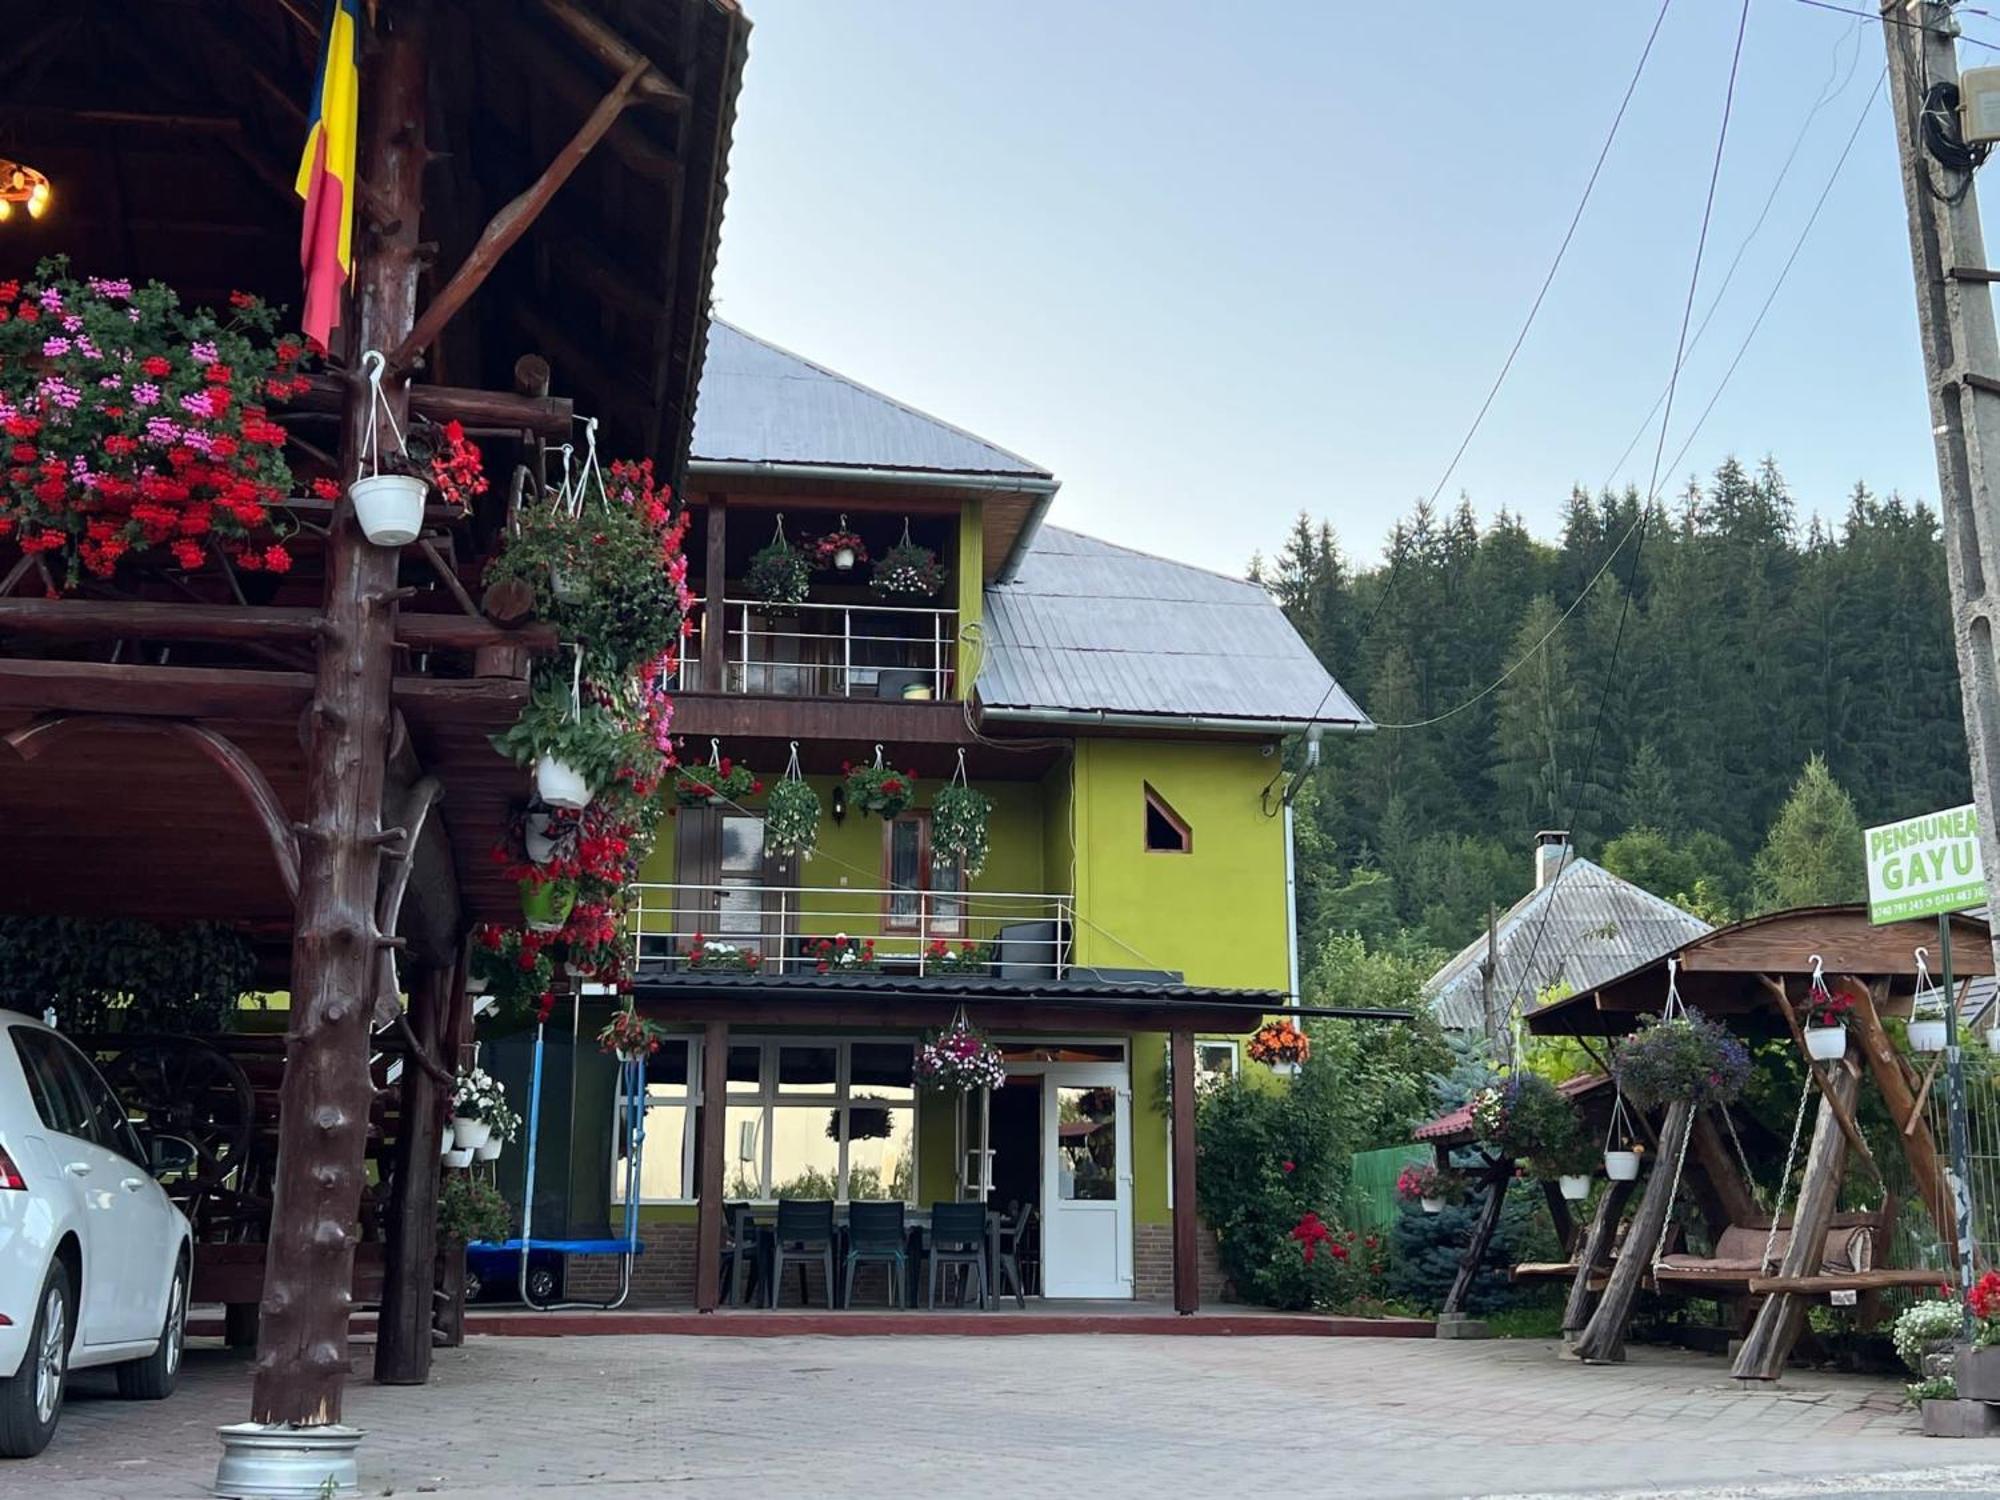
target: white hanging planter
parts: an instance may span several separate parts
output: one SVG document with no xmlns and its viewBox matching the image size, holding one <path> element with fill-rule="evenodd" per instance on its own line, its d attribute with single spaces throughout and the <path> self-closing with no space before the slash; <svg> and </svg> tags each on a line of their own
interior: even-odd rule
<svg viewBox="0 0 2000 1500">
<path fill-rule="evenodd" d="M 502 1154 L 505 1142 L 496 1136 L 491 1136 L 473 1150 L 473 1160 L 482 1162 L 495 1160 Z"/>
<path fill-rule="evenodd" d="M 1913 1051 L 1921 1053 L 1934 1053 L 1942 1051 L 1946 1044 L 1946 1021 L 1941 1018 L 1913 1019 L 1907 1025 L 1909 1042 Z"/>
<path fill-rule="evenodd" d="M 591 589 L 588 576 L 573 573 L 551 564 L 551 585 L 554 596 L 559 602 L 575 602 L 589 596 Z"/>
<path fill-rule="evenodd" d="M 525 850 L 530 861 L 536 865 L 546 864 L 554 857 L 556 842 L 547 832 L 552 817 L 547 812 L 530 812 L 525 816 L 523 837 Z"/>
<path fill-rule="evenodd" d="M 853 547 L 844 547 L 836 550 L 833 561 L 834 568 L 838 571 L 845 572 L 850 571 L 856 566 L 856 557 Z"/>
<path fill-rule="evenodd" d="M 593 790 L 583 775 L 565 762 L 545 753 L 537 760 L 535 774 L 536 790 L 541 799 L 552 807 L 568 810 L 580 810 L 588 806 L 593 796 Z"/>
<path fill-rule="evenodd" d="M 1640 1170 L 1640 1156 L 1636 1151 L 1624 1150 L 1605 1150 L 1604 1161 L 1607 1178 L 1616 1181 L 1632 1181 L 1638 1178 Z"/>
<path fill-rule="evenodd" d="M 472 1163 L 473 1151 L 469 1148 L 455 1147 L 444 1155 L 443 1159 L 445 1167 L 453 1169 L 464 1169 Z"/>
<path fill-rule="evenodd" d="M 1277 1077 L 1290 1079 L 1298 1077 L 1301 1071 L 1301 1063 L 1286 1061 L 1279 1061 L 1268 1064 L 1270 1069 Z"/>
<path fill-rule="evenodd" d="M 453 1132 L 448 1127 L 441 1132 L 440 1143 L 440 1157 L 448 1159 L 455 1146 Z"/>
<path fill-rule="evenodd" d="M 1442 1212 L 1445 1205 L 1441 1198 L 1429 1197 L 1422 1197 L 1420 1201 L 1420 1207 L 1424 1213 L 1433 1215 Z"/>
<path fill-rule="evenodd" d="M 2000 1054 L 2000 1024 L 1988 1028 L 1984 1034 L 1985 1043 L 1989 1051 Z"/>
<path fill-rule="evenodd" d="M 1591 1180 L 1587 1174 L 1561 1174 L 1558 1179 L 1561 1196 L 1567 1201 L 1581 1201 L 1589 1196 Z"/>
<path fill-rule="evenodd" d="M 1803 1031 L 1808 1052 L 1813 1059 L 1824 1061 L 1839 1060 L 1846 1052 L 1847 1035 L 1845 1026 L 1836 1025 L 1824 1027 L 1807 1026 Z"/>
<path fill-rule="evenodd" d="M 428 483 L 419 477 L 397 474 L 379 474 L 355 480 L 348 488 L 357 520 L 366 538 L 371 544 L 384 547 L 399 547 L 415 540 L 420 535 Z"/>
<path fill-rule="evenodd" d="M 489 982 L 486 976 L 468 974 L 466 981 L 466 994 L 471 995 L 481 995 L 487 993 Z"/>
<path fill-rule="evenodd" d="M 451 1126 L 456 1147 L 470 1150 L 478 1147 L 490 1139 L 492 1128 L 489 1122 L 468 1117 L 452 1117 Z"/>
</svg>

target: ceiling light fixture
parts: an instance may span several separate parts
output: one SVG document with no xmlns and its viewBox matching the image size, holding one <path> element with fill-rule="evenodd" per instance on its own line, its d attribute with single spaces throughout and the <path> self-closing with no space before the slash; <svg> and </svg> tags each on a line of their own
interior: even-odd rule
<svg viewBox="0 0 2000 1500">
<path fill-rule="evenodd" d="M 28 166 L 0 157 L 0 222 L 11 218 L 15 207 L 23 207 L 30 218 L 39 219 L 46 213 L 51 197 L 50 183 L 44 174 Z"/>
</svg>

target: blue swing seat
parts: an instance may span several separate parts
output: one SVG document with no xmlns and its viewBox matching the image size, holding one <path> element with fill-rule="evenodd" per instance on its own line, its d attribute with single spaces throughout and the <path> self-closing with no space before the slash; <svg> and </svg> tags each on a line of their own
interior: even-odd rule
<svg viewBox="0 0 2000 1500">
<path fill-rule="evenodd" d="M 619 1238 L 597 1238 L 551 1239 L 538 1237 L 530 1239 L 516 1237 L 505 1240 L 469 1242 L 467 1249 L 498 1252 L 547 1251 L 574 1254 L 644 1254 L 644 1242 Z"/>
</svg>

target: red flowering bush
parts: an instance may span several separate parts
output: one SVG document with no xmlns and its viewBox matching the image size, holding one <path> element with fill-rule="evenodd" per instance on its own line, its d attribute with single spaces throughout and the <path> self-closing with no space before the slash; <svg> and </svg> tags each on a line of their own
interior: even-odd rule
<svg viewBox="0 0 2000 1500">
<path fill-rule="evenodd" d="M 1989 1270 L 1980 1276 L 1967 1295 L 1967 1302 L 1974 1319 L 1974 1342 L 1977 1347 L 1990 1347 L 2000 1343 L 2000 1272 Z"/>
<path fill-rule="evenodd" d="M 296 395 L 305 385 L 295 368 L 305 351 L 299 340 L 273 338 L 277 315 L 257 298 L 234 293 L 226 318 L 180 308 L 175 292 L 162 285 L 70 276 L 64 258 L 43 260 L 31 281 L 0 280 L 0 535 L 30 553 L 61 553 L 63 586 L 75 587 L 83 572 L 109 577 L 126 556 L 160 548 L 189 570 L 220 554 L 245 571 L 286 572 L 292 564 L 273 510 L 288 496 L 292 477 L 284 458 L 285 431 L 268 417 L 266 402 Z"/>
<path fill-rule="evenodd" d="M 753 972 L 761 967 L 762 958 L 759 952 L 733 944 L 712 939 L 697 931 L 690 940 L 686 956 L 688 968 L 713 972 Z"/>
<path fill-rule="evenodd" d="M 811 939 L 805 945 L 807 956 L 813 959 L 817 973 L 872 971 L 879 968 L 873 939 L 856 940 L 843 933 L 834 936 Z"/>
</svg>

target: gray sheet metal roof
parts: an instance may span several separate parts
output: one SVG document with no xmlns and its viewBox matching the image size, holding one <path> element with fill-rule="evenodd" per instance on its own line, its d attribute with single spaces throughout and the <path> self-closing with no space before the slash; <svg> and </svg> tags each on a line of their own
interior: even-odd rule
<svg viewBox="0 0 2000 1500">
<path fill-rule="evenodd" d="M 1518 901 L 1497 923 L 1496 995 L 1503 1006 L 1532 1009 L 1539 995 L 1565 981 L 1572 991 L 1584 991 L 1662 957 L 1711 930 L 1710 924 L 1579 856 L 1572 856 L 1553 881 Z M 1424 996 L 1440 1023 L 1449 1029 L 1478 1030 L 1484 1025 L 1480 966 L 1486 955 L 1488 937 L 1482 934 L 1427 980 Z"/>
<path fill-rule="evenodd" d="M 1366 725 L 1366 715 L 1329 675 L 1269 595 L 1256 584 L 1044 525 L 1014 579 L 985 591 L 984 658 L 977 679 L 978 697 L 987 708 L 1303 722 L 1315 718 L 1330 725 Z"/>
<path fill-rule="evenodd" d="M 693 460 L 901 469 L 916 472 L 1049 477 L 1047 470 L 966 431 L 895 400 L 716 318 L 711 321 L 690 450 Z"/>
</svg>

